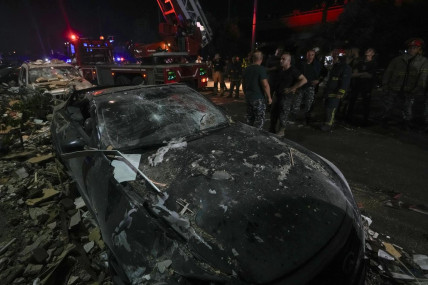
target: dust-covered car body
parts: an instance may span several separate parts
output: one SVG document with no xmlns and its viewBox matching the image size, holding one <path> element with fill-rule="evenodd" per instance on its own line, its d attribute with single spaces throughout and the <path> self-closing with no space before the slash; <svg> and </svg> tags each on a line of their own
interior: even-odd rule
<svg viewBox="0 0 428 285">
<path fill-rule="evenodd" d="M 339 170 L 326 160 L 292 142 L 240 123 L 230 123 L 222 112 L 200 94 L 185 85 L 170 85 L 112 88 L 73 95 L 55 111 L 51 130 L 55 148 L 72 174 L 84 199 L 98 222 L 104 240 L 111 252 L 111 263 L 115 278 L 134 284 L 150 284 L 162 281 L 168 284 L 363 284 L 365 272 L 363 260 L 364 240 L 360 216 L 347 183 Z"/>
<path fill-rule="evenodd" d="M 18 81 L 20 87 L 25 89 L 28 91 L 38 91 L 44 94 L 48 94 L 54 97 L 63 97 L 70 93 L 70 90 L 80 90 L 92 87 L 93 85 L 81 76 L 79 72 L 75 67 L 60 60 L 53 59 L 49 61 L 38 60 L 36 61 L 26 62 L 21 65 Z"/>
</svg>

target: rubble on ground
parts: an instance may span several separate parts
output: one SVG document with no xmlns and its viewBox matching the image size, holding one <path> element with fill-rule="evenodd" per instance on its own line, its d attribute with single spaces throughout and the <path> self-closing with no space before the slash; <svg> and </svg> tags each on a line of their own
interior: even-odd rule
<svg viewBox="0 0 428 285">
<path fill-rule="evenodd" d="M 373 285 L 418 284 L 428 284 L 428 256 L 420 254 L 411 254 L 405 251 L 405 249 L 393 243 L 391 237 L 378 233 L 370 228 L 372 221 L 369 217 L 362 216 L 364 225 L 366 240 L 366 254 L 368 273 L 367 271 L 366 285 Z"/>
<path fill-rule="evenodd" d="M 0 228 L 0 280 L 5 284 L 112 284 L 108 269 L 107 252 L 97 227 L 77 191 L 74 183 L 65 172 L 64 168 L 55 156 L 51 146 L 49 122 L 32 118 L 18 124 L 17 131 L 13 133 L 6 132 L 4 127 L 0 136 L 7 145 L 2 145 L 3 149 L 0 158 Z M 12 125 L 13 120 L 20 120 L 23 116 L 17 116 L 7 103 L 6 115 L 2 121 L 3 125 Z M 3 96 L 2 103 L 6 100 Z"/>
</svg>

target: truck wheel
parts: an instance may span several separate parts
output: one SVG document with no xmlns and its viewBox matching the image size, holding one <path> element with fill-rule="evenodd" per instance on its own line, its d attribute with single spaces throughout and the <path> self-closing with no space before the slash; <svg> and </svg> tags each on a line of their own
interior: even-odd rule
<svg viewBox="0 0 428 285">
<path fill-rule="evenodd" d="M 124 85 L 129 85 L 131 84 L 131 80 L 125 76 L 123 75 L 118 76 L 115 80 L 115 85 L 121 86 Z"/>
<path fill-rule="evenodd" d="M 143 77 L 141 76 L 136 76 L 132 78 L 132 85 L 145 85 L 145 81 Z"/>
</svg>

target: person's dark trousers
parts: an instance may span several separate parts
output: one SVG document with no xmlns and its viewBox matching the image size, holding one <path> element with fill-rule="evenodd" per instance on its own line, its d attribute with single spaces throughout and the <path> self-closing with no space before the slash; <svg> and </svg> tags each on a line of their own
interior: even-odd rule
<svg viewBox="0 0 428 285">
<path fill-rule="evenodd" d="M 274 95 L 273 100 L 271 105 L 270 116 L 270 123 L 269 132 L 274 133 L 276 133 L 277 129 L 277 125 L 279 120 L 280 108 L 280 100 L 277 95 Z"/>
<path fill-rule="evenodd" d="M 371 96 L 371 92 L 369 91 L 359 90 L 355 90 L 355 88 L 353 92 L 348 95 L 350 95 L 349 99 L 349 103 L 346 115 L 346 120 L 350 122 L 354 122 L 354 111 L 356 102 L 360 94 L 363 100 L 363 123 L 367 125 L 368 122 L 370 111 Z"/>
<path fill-rule="evenodd" d="M 388 91 L 384 96 L 383 102 L 384 108 L 383 114 L 381 118 L 383 124 L 385 125 L 389 119 L 394 106 L 396 103 L 401 110 L 403 123 L 404 125 L 408 126 L 413 117 L 413 110 L 412 112 L 414 101 L 414 96 L 411 94 L 407 94 L 403 92 L 398 91 Z"/>
<path fill-rule="evenodd" d="M 234 89 L 236 89 L 235 94 L 235 98 L 238 98 L 239 96 L 239 89 L 241 84 L 240 80 L 234 80 L 232 79 L 230 83 L 230 92 L 229 96 L 232 97 Z"/>
</svg>

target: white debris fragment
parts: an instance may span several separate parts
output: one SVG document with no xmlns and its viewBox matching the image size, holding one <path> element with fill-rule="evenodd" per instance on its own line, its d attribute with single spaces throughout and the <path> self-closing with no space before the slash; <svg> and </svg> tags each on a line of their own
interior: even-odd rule
<svg viewBox="0 0 428 285">
<path fill-rule="evenodd" d="M 287 174 L 288 174 L 290 169 L 290 165 L 285 165 L 277 169 L 279 173 L 279 174 L 277 178 L 280 182 L 281 181 L 287 178 Z"/>
<path fill-rule="evenodd" d="M 21 179 L 28 177 L 29 175 L 24 167 L 22 167 L 15 171 L 15 172 L 18 176 Z"/>
<path fill-rule="evenodd" d="M 368 226 L 370 226 L 372 223 L 372 219 L 366 216 L 362 215 L 361 214 L 362 219 L 366 221 Z"/>
<path fill-rule="evenodd" d="M 212 179 L 217 180 L 227 180 L 232 179 L 232 177 L 228 172 L 224 171 L 215 171 L 212 176 Z"/>
<path fill-rule="evenodd" d="M 83 247 L 86 253 L 90 252 L 92 248 L 93 248 L 95 243 L 93 242 L 95 241 L 91 241 L 87 243 L 83 246 Z"/>
<path fill-rule="evenodd" d="M 83 208 L 85 205 L 85 203 L 82 197 L 81 196 L 77 198 L 76 198 L 74 202 L 74 204 L 77 210 L 78 209 Z"/>
<path fill-rule="evenodd" d="M 160 273 L 164 273 L 168 267 L 172 264 L 172 261 L 170 260 L 164 260 L 166 261 L 159 262 L 157 263 L 157 267 Z"/>
<path fill-rule="evenodd" d="M 216 191 L 211 189 L 209 189 L 209 193 L 212 194 L 216 194 Z"/>
<path fill-rule="evenodd" d="M 122 246 L 129 252 L 131 252 L 131 248 L 129 242 L 128 244 L 127 236 L 125 231 L 121 231 L 118 235 L 113 236 L 113 242 L 115 245 L 116 246 Z"/>
<path fill-rule="evenodd" d="M 244 165 L 250 168 L 253 168 L 253 164 L 247 162 L 245 158 L 244 161 L 243 165 Z"/>
<path fill-rule="evenodd" d="M 148 281 L 149 280 L 151 279 L 150 274 L 145 274 L 147 275 L 142 276 L 143 279 Z"/>
<path fill-rule="evenodd" d="M 75 226 L 80 223 L 81 219 L 81 216 L 79 210 L 70 218 L 69 227 L 69 229 L 73 228 Z"/>
<path fill-rule="evenodd" d="M 127 164 L 123 161 L 117 160 L 113 160 L 111 164 L 114 168 L 114 178 L 120 183 L 126 181 L 133 181 L 137 178 L 137 173 Z M 141 154 L 124 154 L 123 157 L 134 167 L 138 169 L 140 162 L 141 158 Z"/>
<path fill-rule="evenodd" d="M 256 235 L 254 235 L 254 238 L 260 243 L 264 243 L 264 240 L 258 236 Z"/>
<path fill-rule="evenodd" d="M 284 153 L 283 153 L 273 156 L 279 160 L 283 157 L 286 157 L 286 154 Z"/>
<path fill-rule="evenodd" d="M 390 261 L 394 260 L 394 257 L 393 257 L 386 252 L 380 249 L 379 248 L 378 255 L 378 256 L 382 258 L 388 260 L 392 260 Z"/>
<path fill-rule="evenodd" d="M 258 156 L 258 154 L 254 154 L 254 155 L 248 157 L 248 158 L 253 159 L 257 158 Z"/>
<path fill-rule="evenodd" d="M 179 149 L 186 148 L 187 146 L 187 142 L 183 140 L 185 139 L 183 138 L 179 138 L 181 139 L 170 141 L 167 146 L 162 147 L 157 150 L 156 154 L 154 154 L 148 157 L 149 163 L 152 166 L 156 166 L 163 161 L 164 155 L 171 149 Z"/>
<path fill-rule="evenodd" d="M 224 209 L 224 213 L 227 211 L 228 207 L 226 205 L 220 204 L 219 206 Z"/>
<path fill-rule="evenodd" d="M 366 245 L 365 243 L 367 250 L 368 248 L 371 252 L 373 250 L 370 244 L 366 242 Z"/>
<path fill-rule="evenodd" d="M 232 252 L 234 256 L 239 256 L 239 253 L 233 248 L 232 247 Z"/>
<path fill-rule="evenodd" d="M 418 254 L 414 254 L 413 257 L 413 261 L 417 264 L 418 264 L 420 268 L 424 270 L 428 270 L 428 256 L 426 255 Z"/>
<path fill-rule="evenodd" d="M 11 87 L 7 90 L 10 92 L 15 93 L 19 93 L 20 90 L 19 87 Z"/>
</svg>

